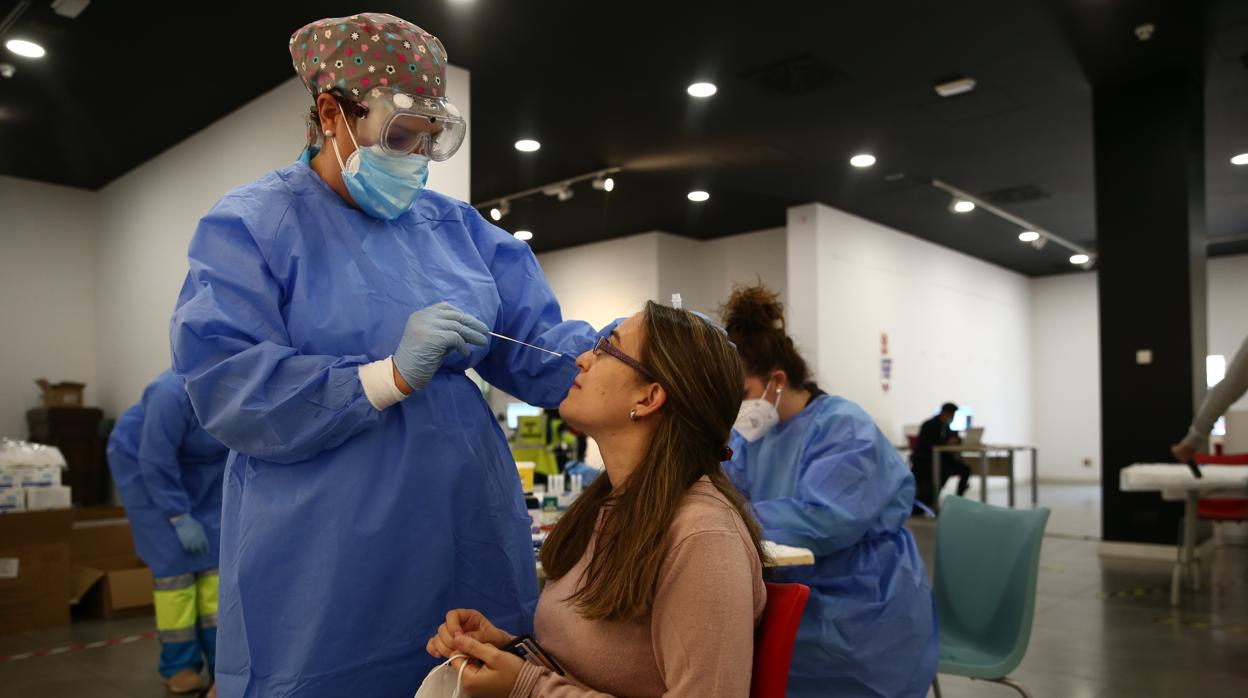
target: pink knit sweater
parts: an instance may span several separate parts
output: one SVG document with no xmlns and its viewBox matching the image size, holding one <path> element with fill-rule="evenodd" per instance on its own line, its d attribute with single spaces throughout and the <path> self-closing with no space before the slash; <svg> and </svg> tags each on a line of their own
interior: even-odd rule
<svg viewBox="0 0 1248 698">
<path fill-rule="evenodd" d="M 717 698 L 747 697 L 750 690 L 754 630 L 766 602 L 760 562 L 741 517 L 705 477 L 691 487 L 671 525 L 652 610 L 636 622 L 586 621 L 566 598 L 575 591 L 593 555 L 594 540 L 570 574 L 548 584 L 540 597 L 535 620 L 535 637 L 568 673 L 564 678 L 530 663 L 525 665 L 511 694 L 513 698 L 580 698 L 592 696 L 713 696 Z"/>
</svg>

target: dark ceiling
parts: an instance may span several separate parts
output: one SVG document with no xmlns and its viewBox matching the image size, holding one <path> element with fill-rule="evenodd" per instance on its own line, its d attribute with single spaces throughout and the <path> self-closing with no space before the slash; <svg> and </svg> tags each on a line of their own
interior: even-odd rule
<svg viewBox="0 0 1248 698">
<path fill-rule="evenodd" d="M 784 225 L 786 207 L 817 200 L 1032 276 L 1069 271 L 1068 252 L 1053 244 L 1040 251 L 1015 241 L 1018 229 L 980 210 L 960 216 L 948 212 L 949 197 L 924 183 L 931 176 L 952 183 L 1070 240 L 1095 249 L 1090 60 L 1147 61 L 1171 29 L 1162 0 L 1041 2 L 992 0 L 768 3 L 764 10 L 725 2 L 596 3 L 543 0 L 446 0 L 388 3 L 183 3 L 94 0 L 75 21 L 55 15 L 48 0 L 34 0 L 5 38 L 28 36 L 46 45 L 49 56 L 36 62 L 0 52 L 19 71 L 0 83 L 0 173 L 95 190 L 294 75 L 285 48 L 289 34 L 307 21 L 369 9 L 395 13 L 440 36 L 453 63 L 472 71 L 472 193 L 477 203 L 608 166 L 624 167 L 610 195 L 580 183 L 567 203 L 540 194 L 513 203 L 503 227 L 532 229 L 538 252 L 655 229 L 705 239 Z M 1229 157 L 1248 150 L 1248 2 L 1211 1 L 1200 33 L 1206 56 L 1206 178 L 1210 251 L 1214 254 L 1248 253 L 1248 167 L 1231 166 Z M 942 100 L 931 86 L 958 75 L 977 80 L 974 92 Z M 716 82 L 720 92 L 706 101 L 689 98 L 684 87 L 698 78 Z M 862 150 L 878 157 L 875 167 L 857 171 L 846 160 Z M 1132 29 L 1143 21 L 1157 23 L 1155 41 L 1136 42 Z M 539 153 L 519 153 L 512 142 L 528 135 L 542 141 Z M 710 191 L 711 201 L 695 205 L 684 198 L 691 188 Z M 0 18 L 17 3 L 0 3 Z"/>
</svg>

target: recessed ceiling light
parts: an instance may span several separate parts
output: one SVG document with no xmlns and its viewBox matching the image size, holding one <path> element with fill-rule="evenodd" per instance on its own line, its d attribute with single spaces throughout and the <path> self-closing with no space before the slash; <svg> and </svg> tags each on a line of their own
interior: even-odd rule
<svg viewBox="0 0 1248 698">
<path fill-rule="evenodd" d="M 1248 165 L 1248 153 L 1241 153 L 1231 158 L 1231 163 L 1234 165 Z"/>
<path fill-rule="evenodd" d="M 1090 259 L 1088 255 L 1084 254 L 1074 254 L 1069 259 L 1070 263 L 1074 265 L 1082 265 L 1088 263 Z"/>
<path fill-rule="evenodd" d="M 869 167 L 875 164 L 876 158 L 870 154 L 863 153 L 855 155 L 850 159 L 850 164 L 855 167 L 860 168 L 864 168 Z"/>
<path fill-rule="evenodd" d="M 688 94 L 694 97 L 701 98 L 706 98 L 712 96 L 717 93 L 717 88 L 714 84 L 707 82 L 698 82 L 690 85 L 687 89 Z"/>
<path fill-rule="evenodd" d="M 19 39 L 12 39 L 6 42 L 6 48 L 10 51 L 21 56 L 29 58 L 42 58 L 46 53 L 45 49 L 38 44 L 33 42 Z"/>
<path fill-rule="evenodd" d="M 973 202 L 960 199 L 955 201 L 952 208 L 955 213 L 967 213 L 973 211 L 976 207 Z"/>
<path fill-rule="evenodd" d="M 514 237 L 519 240 L 524 241 L 530 241 L 533 237 L 533 232 L 526 230 L 518 230 L 514 232 Z"/>
<path fill-rule="evenodd" d="M 522 152 L 534 152 L 540 149 L 541 145 L 538 141 L 531 139 L 522 139 L 515 142 L 515 148 Z"/>
<path fill-rule="evenodd" d="M 687 198 L 693 202 L 706 202 L 710 197 L 708 192 L 699 190 L 688 192 Z"/>
<path fill-rule="evenodd" d="M 1032 242 L 1037 241 L 1040 237 L 1040 233 L 1033 231 L 1024 231 L 1018 234 L 1018 239 L 1022 242 Z"/>
</svg>

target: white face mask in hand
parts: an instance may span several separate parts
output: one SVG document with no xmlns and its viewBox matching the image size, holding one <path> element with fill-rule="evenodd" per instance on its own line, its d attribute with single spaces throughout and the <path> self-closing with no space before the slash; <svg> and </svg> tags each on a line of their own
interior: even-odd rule
<svg viewBox="0 0 1248 698">
<path fill-rule="evenodd" d="M 468 659 L 465 655 L 457 654 L 430 671 L 417 691 L 414 698 L 459 698 L 462 680 L 462 675 Z M 464 660 L 457 671 L 450 662 L 461 658 Z"/>
<path fill-rule="evenodd" d="M 747 442 L 754 442 L 761 438 L 774 428 L 779 422 L 778 405 L 783 392 L 783 388 L 777 388 L 775 404 L 768 402 L 765 398 L 767 393 L 771 386 L 771 381 L 769 381 L 761 397 L 742 402 L 734 428 Z"/>
</svg>

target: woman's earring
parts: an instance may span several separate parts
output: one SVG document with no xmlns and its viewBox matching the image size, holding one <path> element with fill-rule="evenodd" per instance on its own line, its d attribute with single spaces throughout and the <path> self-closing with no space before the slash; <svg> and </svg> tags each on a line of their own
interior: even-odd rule
<svg viewBox="0 0 1248 698">
<path fill-rule="evenodd" d="M 636 410 L 636 408 L 632 408 L 634 409 L 630 410 L 629 415 L 630 421 L 637 421 Z"/>
<path fill-rule="evenodd" d="M 329 138 L 333 138 L 334 134 L 332 129 L 325 129 L 325 136 Z"/>
</svg>

